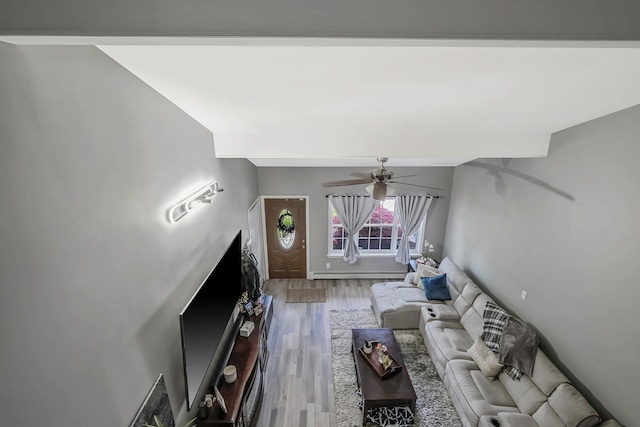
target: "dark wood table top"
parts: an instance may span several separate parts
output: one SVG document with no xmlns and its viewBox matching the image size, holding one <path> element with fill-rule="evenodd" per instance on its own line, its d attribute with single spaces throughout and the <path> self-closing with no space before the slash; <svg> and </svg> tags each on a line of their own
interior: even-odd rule
<svg viewBox="0 0 640 427">
<path fill-rule="evenodd" d="M 416 395 L 401 354 L 400 348 L 396 340 L 392 329 L 384 328 L 377 328 L 373 329 L 352 329 L 352 337 L 354 358 L 356 362 L 356 367 L 362 393 L 364 399 L 368 401 L 382 403 L 398 401 L 415 401 Z M 365 339 L 371 341 L 378 341 L 387 346 L 388 353 L 403 367 L 398 373 L 383 379 L 370 367 L 359 352 L 359 350 L 364 344 Z"/>
</svg>

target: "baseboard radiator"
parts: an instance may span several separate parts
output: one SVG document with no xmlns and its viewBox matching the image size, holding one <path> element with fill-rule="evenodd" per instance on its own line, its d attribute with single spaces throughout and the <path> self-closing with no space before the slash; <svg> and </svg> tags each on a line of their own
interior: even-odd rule
<svg viewBox="0 0 640 427">
<path fill-rule="evenodd" d="M 311 271 L 309 275 L 310 280 L 322 279 L 326 280 L 335 279 L 387 279 L 393 281 L 402 281 L 406 275 L 406 272 L 391 271 L 383 272 L 378 271 L 374 272 L 361 272 L 331 271 L 317 272 Z"/>
</svg>

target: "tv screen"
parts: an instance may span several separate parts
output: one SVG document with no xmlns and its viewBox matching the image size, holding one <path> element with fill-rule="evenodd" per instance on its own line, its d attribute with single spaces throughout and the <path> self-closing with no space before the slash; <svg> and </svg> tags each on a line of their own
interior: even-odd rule
<svg viewBox="0 0 640 427">
<path fill-rule="evenodd" d="M 181 332 L 187 406 L 188 410 L 191 408 L 210 366 L 213 360 L 213 378 L 217 378 L 230 353 L 238 322 L 233 316 L 238 300 L 242 292 L 241 259 L 241 232 L 238 232 L 218 263 L 210 272 L 180 314 Z"/>
</svg>

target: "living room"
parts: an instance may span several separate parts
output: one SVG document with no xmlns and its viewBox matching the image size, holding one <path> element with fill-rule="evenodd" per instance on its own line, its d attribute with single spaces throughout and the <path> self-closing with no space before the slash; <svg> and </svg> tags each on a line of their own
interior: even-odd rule
<svg viewBox="0 0 640 427">
<path fill-rule="evenodd" d="M 0 47 L 1 194 L 5 200 L 0 231 L 6 246 L 0 259 L 2 276 L 2 376 L 10 387 L 2 387 L 2 425 L 25 425 L 36 410 L 54 426 L 83 424 L 92 419 L 101 425 L 128 425 L 157 374 L 163 371 L 177 419 L 185 419 L 178 315 L 200 280 L 238 230 L 247 231 L 247 208 L 262 194 L 309 194 L 311 209 L 326 229 L 326 200 L 322 182 L 348 175 L 354 168 L 313 168 L 311 172 L 259 167 L 244 159 L 216 159 L 212 133 L 93 46 L 18 46 L 2 43 Z M 545 348 L 595 408 L 629 426 L 635 422 L 635 396 L 640 394 L 640 374 L 634 367 L 639 353 L 638 312 L 633 305 L 640 295 L 634 283 L 633 256 L 639 244 L 635 223 L 640 206 L 633 196 L 640 183 L 635 168 L 640 109 L 636 106 L 552 134 L 547 157 L 515 159 L 478 159 L 486 167 L 394 168 L 444 189 L 427 224 L 426 236 L 437 245 L 436 259 L 449 256 L 499 301 L 539 331 Z M 177 224 L 166 222 L 166 207 L 212 177 L 225 189 L 208 205 Z M 334 270 L 348 270 L 346 262 L 326 258 L 326 232 L 314 235 L 312 251 L 322 254 L 309 269 L 326 272 L 325 262 L 332 261 Z M 628 14 L 618 14 L 614 34 L 634 34 Z M 558 22 L 577 33 L 590 17 L 558 18 Z M 352 270 L 372 271 L 376 264 L 365 259 Z M 390 261 L 383 269 L 404 272 L 406 267 Z M 0 25 L 5 35 L 17 26 Z M 305 174 L 308 181 L 288 178 Z M 49 10 L 54 18 L 63 11 Z"/>
</svg>

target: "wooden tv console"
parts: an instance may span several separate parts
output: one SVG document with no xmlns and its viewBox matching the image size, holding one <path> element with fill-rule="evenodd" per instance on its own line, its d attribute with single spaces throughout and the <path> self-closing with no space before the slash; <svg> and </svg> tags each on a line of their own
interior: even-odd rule
<svg viewBox="0 0 640 427">
<path fill-rule="evenodd" d="M 264 381 L 264 374 L 269 353 L 267 345 L 268 333 L 273 312 L 272 301 L 272 296 L 265 295 L 264 302 L 265 310 L 259 316 L 247 319 L 255 323 L 255 328 L 249 337 L 242 337 L 238 333 L 227 365 L 235 365 L 237 370 L 237 379 L 234 383 L 228 384 L 221 377 L 217 385 L 220 392 L 224 399 L 228 412 L 224 414 L 217 402 L 210 408 L 208 418 L 197 420 L 197 427 L 215 426 L 252 427 L 256 425 L 263 397 Z"/>
</svg>

